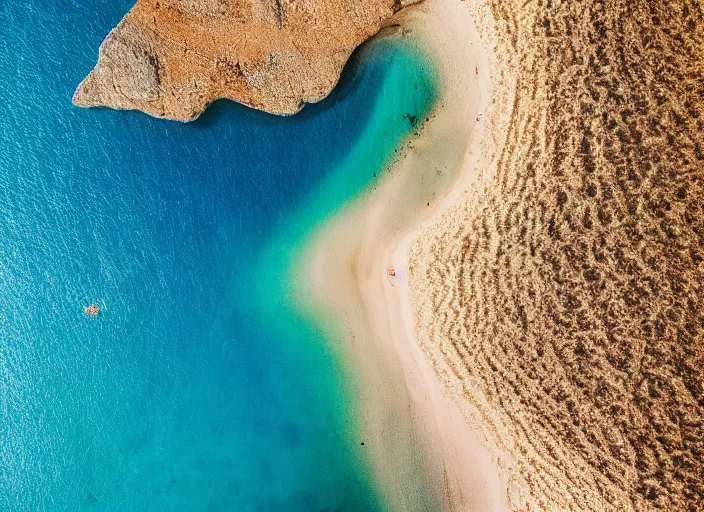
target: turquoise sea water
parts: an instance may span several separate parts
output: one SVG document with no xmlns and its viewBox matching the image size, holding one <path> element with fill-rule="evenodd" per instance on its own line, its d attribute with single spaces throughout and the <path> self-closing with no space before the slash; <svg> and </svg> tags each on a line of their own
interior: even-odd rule
<svg viewBox="0 0 704 512">
<path fill-rule="evenodd" d="M 374 481 L 355 421 L 354 372 L 309 322 L 296 316 L 280 275 L 310 232 L 375 178 L 411 127 L 407 114 L 422 116 L 435 99 L 434 81 L 422 58 L 398 42 L 382 41 L 359 51 L 340 88 L 330 98 L 290 118 L 268 116 L 229 102 L 218 102 L 196 122 L 187 125 L 153 119 L 140 113 L 77 109 L 69 102 L 74 89 L 94 63 L 99 43 L 131 5 L 129 0 L 102 2 L 96 0 L 0 2 L 0 350 L 0 511 L 93 510 L 375 511 L 388 508 Z M 104 309 L 100 318 L 86 318 L 82 307 L 94 301 Z"/>
</svg>

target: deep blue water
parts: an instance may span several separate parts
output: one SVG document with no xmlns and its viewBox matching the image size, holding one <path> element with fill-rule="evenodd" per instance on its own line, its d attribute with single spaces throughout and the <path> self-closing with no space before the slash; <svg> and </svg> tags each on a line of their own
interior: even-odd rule
<svg viewBox="0 0 704 512">
<path fill-rule="evenodd" d="M 326 207 L 317 209 L 304 233 L 369 182 L 410 127 L 404 114 L 422 114 L 430 105 L 432 84 L 422 63 L 397 43 L 378 43 L 357 57 L 358 69 L 347 72 L 344 85 L 328 99 L 290 118 L 268 116 L 226 101 L 218 102 L 197 121 L 187 125 L 153 119 L 140 113 L 77 109 L 69 103 L 74 89 L 95 62 L 98 44 L 131 6 L 130 0 L 57 2 L 0 0 L 0 427 L 0 510 L 280 510 L 284 511 L 381 510 L 387 505 L 374 483 L 354 423 L 354 401 L 345 382 L 351 378 L 313 326 L 280 310 L 281 290 L 271 289 L 271 306 L 258 288 L 260 261 L 285 219 L 305 208 L 307 199 L 347 163 Z M 357 165 L 349 166 L 350 148 L 377 132 L 375 149 L 359 152 Z M 82 307 L 96 301 L 104 310 L 99 318 L 86 318 Z"/>
</svg>

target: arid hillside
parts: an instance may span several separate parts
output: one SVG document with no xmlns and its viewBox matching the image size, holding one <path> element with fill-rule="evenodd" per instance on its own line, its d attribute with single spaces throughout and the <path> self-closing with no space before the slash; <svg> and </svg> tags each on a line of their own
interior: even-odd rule
<svg viewBox="0 0 704 512">
<path fill-rule="evenodd" d="M 481 146 L 486 152 L 479 178 L 458 203 L 412 245 L 410 282 L 417 321 L 416 335 L 450 392 L 460 400 L 471 423 L 485 427 L 489 440 L 510 456 L 529 492 L 530 510 L 704 511 L 704 15 L 701 1 L 628 0 L 571 2 L 555 0 L 491 0 L 468 3 L 479 19 L 485 41 L 495 49 L 494 71 L 498 99 L 486 117 L 491 126 Z"/>
</svg>

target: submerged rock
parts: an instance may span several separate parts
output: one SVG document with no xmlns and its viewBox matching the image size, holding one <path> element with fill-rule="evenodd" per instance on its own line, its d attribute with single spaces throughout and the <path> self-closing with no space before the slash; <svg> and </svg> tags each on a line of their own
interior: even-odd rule
<svg viewBox="0 0 704 512">
<path fill-rule="evenodd" d="M 204 111 L 208 104 L 219 98 L 228 98 L 258 109 L 277 114 L 294 114 L 305 104 L 318 101 L 326 96 L 336 84 L 345 63 L 356 47 L 379 30 L 387 19 L 404 7 L 418 0 L 139 0 L 136 5 L 110 33 L 101 45 L 97 65 L 78 87 L 73 98 L 74 104 L 85 107 L 104 106 L 120 109 L 137 109 L 154 116 L 183 121 L 193 120 Z"/>
</svg>

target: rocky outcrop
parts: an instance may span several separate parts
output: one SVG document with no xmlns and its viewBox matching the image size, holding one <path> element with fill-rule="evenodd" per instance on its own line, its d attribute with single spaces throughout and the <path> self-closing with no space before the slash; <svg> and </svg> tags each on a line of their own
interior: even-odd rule
<svg viewBox="0 0 704 512">
<path fill-rule="evenodd" d="M 219 98 L 228 98 L 258 109 L 277 114 L 294 114 L 306 103 L 316 102 L 326 96 L 337 82 L 343 67 L 355 47 L 377 32 L 390 17 L 405 6 L 419 0 L 138 0 L 137 4 L 110 33 L 100 47 L 98 64 L 74 92 L 73 103 L 81 107 L 104 106 L 120 109 L 137 109 L 154 116 L 183 121 L 193 120 L 213 101 Z"/>
</svg>

